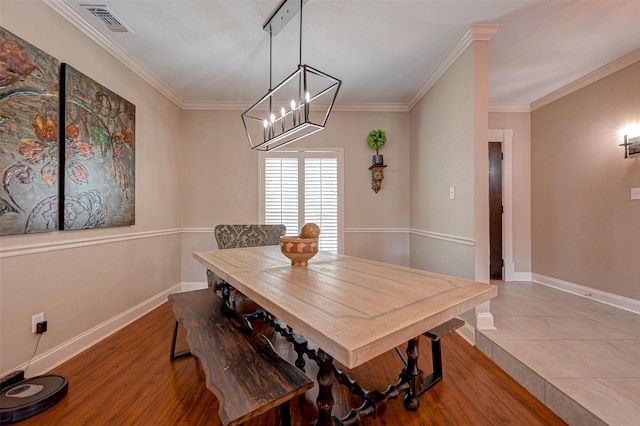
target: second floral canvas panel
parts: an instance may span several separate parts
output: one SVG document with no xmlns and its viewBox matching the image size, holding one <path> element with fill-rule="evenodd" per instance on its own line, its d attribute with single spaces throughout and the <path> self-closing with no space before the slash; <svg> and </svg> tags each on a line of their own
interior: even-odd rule
<svg viewBox="0 0 640 426">
<path fill-rule="evenodd" d="M 61 174 L 64 178 L 64 186 L 63 229 L 84 229 L 133 225 L 135 221 L 135 105 L 124 99 L 67 64 L 63 64 L 61 74 L 64 80 L 62 86 L 64 105 L 64 151 Z"/>
</svg>

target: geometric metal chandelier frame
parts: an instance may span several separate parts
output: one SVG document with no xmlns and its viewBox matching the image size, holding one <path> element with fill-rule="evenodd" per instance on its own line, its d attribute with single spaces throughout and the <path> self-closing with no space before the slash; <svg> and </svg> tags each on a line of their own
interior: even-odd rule
<svg viewBox="0 0 640 426">
<path fill-rule="evenodd" d="M 303 0 L 299 0 L 300 20 L 300 62 L 297 69 L 274 88 L 270 88 L 264 96 L 242 114 L 243 125 L 252 150 L 271 151 L 315 133 L 324 129 L 341 85 L 341 81 L 323 72 L 302 63 L 302 12 Z M 263 27 L 270 35 L 270 85 L 272 69 L 272 37 L 279 32 L 297 10 L 297 0 L 284 0 L 278 7 Z"/>
</svg>

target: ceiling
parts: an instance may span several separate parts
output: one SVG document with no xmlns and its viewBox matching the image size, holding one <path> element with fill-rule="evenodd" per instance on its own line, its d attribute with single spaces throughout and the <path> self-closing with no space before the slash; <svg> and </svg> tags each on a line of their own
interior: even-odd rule
<svg viewBox="0 0 640 426">
<path fill-rule="evenodd" d="M 489 104 L 524 106 L 621 57 L 640 48 L 640 0 L 527 1 L 523 0 L 310 0 L 303 8 L 302 62 L 343 80 L 336 106 L 365 105 L 381 109 L 406 109 L 438 66 L 461 41 L 473 23 L 500 25 L 489 44 Z M 233 105 L 247 108 L 269 90 L 269 35 L 261 27 L 281 1 L 271 0 L 43 0 L 95 39 L 180 106 Z M 299 14 L 273 39 L 273 80 L 274 86 L 297 68 L 299 57 Z M 106 5 L 132 32 L 115 34 L 80 5 L 89 3 Z"/>
</svg>

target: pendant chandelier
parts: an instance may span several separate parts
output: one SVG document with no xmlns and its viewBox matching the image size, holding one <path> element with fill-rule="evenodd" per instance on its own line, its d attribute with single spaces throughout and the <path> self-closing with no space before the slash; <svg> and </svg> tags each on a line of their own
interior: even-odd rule
<svg viewBox="0 0 640 426">
<path fill-rule="evenodd" d="M 268 93 L 242 114 L 243 123 L 252 150 L 271 151 L 310 135 L 324 129 L 341 85 L 341 81 L 312 67 L 302 63 L 302 6 L 309 0 L 283 0 L 263 26 L 264 31 L 269 32 L 270 42 L 270 87 Z M 300 11 L 299 62 L 297 69 L 274 88 L 272 82 L 273 37 Z"/>
</svg>

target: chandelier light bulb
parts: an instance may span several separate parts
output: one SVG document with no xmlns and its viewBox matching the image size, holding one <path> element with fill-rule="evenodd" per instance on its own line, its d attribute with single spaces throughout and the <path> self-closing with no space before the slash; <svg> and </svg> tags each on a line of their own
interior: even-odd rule
<svg viewBox="0 0 640 426">
<path fill-rule="evenodd" d="M 263 141 L 266 141 L 267 139 L 267 135 L 268 121 L 265 119 L 263 122 L 264 129 L 263 134 Z"/>
<path fill-rule="evenodd" d="M 272 113 L 270 116 L 270 120 L 273 124 L 275 121 L 275 114 Z"/>
<path fill-rule="evenodd" d="M 295 100 L 292 99 L 291 102 L 292 117 L 293 123 L 293 127 L 295 127 L 297 122 L 296 109 L 296 104 Z"/>
<path fill-rule="evenodd" d="M 305 99 L 306 101 L 304 107 L 304 118 L 305 122 L 308 122 L 309 120 L 309 113 L 310 97 L 310 93 L 307 91 L 305 94 Z"/>
</svg>

